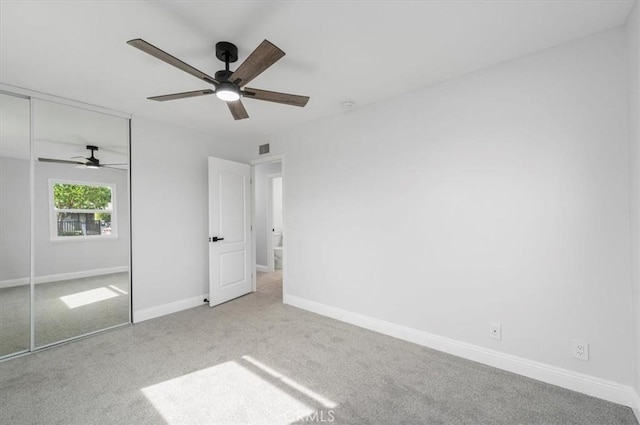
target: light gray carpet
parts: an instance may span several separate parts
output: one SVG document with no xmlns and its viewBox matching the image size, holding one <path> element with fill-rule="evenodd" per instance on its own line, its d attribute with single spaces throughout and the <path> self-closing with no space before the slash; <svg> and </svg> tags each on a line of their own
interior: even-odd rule
<svg viewBox="0 0 640 425">
<path fill-rule="evenodd" d="M 300 424 L 332 420 L 337 424 L 577 424 L 610 425 L 637 424 L 630 409 L 388 337 L 281 304 L 280 293 L 260 287 L 257 292 L 211 309 L 206 305 L 95 336 L 62 346 L 0 363 L 0 424 L 241 424 Z"/>
<path fill-rule="evenodd" d="M 128 272 L 124 272 L 84 278 L 45 283 L 35 285 L 35 346 L 41 346 L 128 322 L 129 318 Z M 0 356 L 28 349 L 30 341 L 30 327 L 29 318 L 30 304 L 29 285 L 0 289 Z M 112 298 L 102 299 L 106 295 Z"/>
<path fill-rule="evenodd" d="M 271 295 L 282 299 L 282 293 L 283 289 L 282 284 L 282 269 L 276 269 L 275 271 L 270 273 L 262 272 L 257 272 L 257 292 L 267 295 Z"/>
</svg>

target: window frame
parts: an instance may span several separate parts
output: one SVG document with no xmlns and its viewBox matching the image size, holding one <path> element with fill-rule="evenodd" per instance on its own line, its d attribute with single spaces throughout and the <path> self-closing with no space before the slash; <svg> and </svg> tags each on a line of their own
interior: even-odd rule
<svg viewBox="0 0 640 425">
<path fill-rule="evenodd" d="M 71 242 L 86 241 L 109 240 L 118 239 L 117 206 L 117 195 L 115 183 L 104 183 L 51 178 L 48 180 L 49 208 L 49 230 L 51 242 Z M 54 199 L 54 188 L 55 184 L 68 184 L 99 187 L 108 187 L 111 191 L 111 209 L 56 209 Z M 66 236 L 58 236 L 57 221 L 57 214 L 61 212 L 81 214 L 88 213 L 104 213 L 106 212 L 111 214 L 111 235 L 88 235 Z"/>
</svg>

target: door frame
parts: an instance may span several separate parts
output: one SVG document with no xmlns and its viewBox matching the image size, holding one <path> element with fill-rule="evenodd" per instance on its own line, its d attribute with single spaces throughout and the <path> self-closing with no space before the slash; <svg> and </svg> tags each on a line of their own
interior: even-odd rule
<svg viewBox="0 0 640 425">
<path fill-rule="evenodd" d="M 267 155 L 248 162 L 251 167 L 251 190 L 252 194 L 251 199 L 251 225 L 253 230 L 256 225 L 256 203 L 255 166 L 268 163 L 281 162 L 281 167 L 280 175 L 282 178 L 282 187 L 283 201 L 282 205 L 283 225 L 283 234 L 287 234 L 286 205 L 286 197 L 285 158 L 285 154 L 275 154 L 271 155 Z M 253 291 L 257 291 L 256 250 L 256 233 L 252 231 L 252 249 Z M 283 295 L 283 299 L 286 292 L 287 259 L 286 250 L 286 242 L 283 242 L 283 256 L 282 273 Z"/>
<path fill-rule="evenodd" d="M 274 178 L 282 178 L 282 172 L 268 174 L 266 175 L 267 181 L 267 226 L 266 230 L 267 234 L 267 250 L 268 260 L 267 265 L 269 272 L 275 271 L 274 249 L 273 244 L 273 230 L 269 232 L 269 228 L 273 229 L 273 182 Z"/>
</svg>

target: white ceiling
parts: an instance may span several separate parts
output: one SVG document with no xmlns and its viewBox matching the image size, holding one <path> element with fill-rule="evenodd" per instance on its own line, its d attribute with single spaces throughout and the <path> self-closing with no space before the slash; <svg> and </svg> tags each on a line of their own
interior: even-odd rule
<svg viewBox="0 0 640 425">
<path fill-rule="evenodd" d="M 209 132 L 231 139 L 259 141 L 276 131 L 341 112 L 341 101 L 352 100 L 360 107 L 446 80 L 450 78 L 623 24 L 635 0 L 503 1 L 204 1 L 2 1 L 0 5 L 0 82 L 23 87 Z M 246 99 L 244 103 L 251 119 L 234 121 L 223 103 L 212 96 L 160 103 L 146 100 L 148 96 L 208 88 L 205 83 L 127 45 L 126 40 L 142 38 L 207 73 L 212 74 L 224 65 L 215 58 L 214 47 L 217 41 L 231 41 L 239 47 L 240 62 L 266 37 L 288 54 L 251 83 L 252 87 L 312 96 L 306 109 Z"/>
<path fill-rule="evenodd" d="M 33 104 L 34 123 L 33 127 L 34 145 L 34 157 L 41 157 L 68 160 L 77 156 L 86 157 L 90 155 L 90 151 L 86 149 L 87 145 L 99 146 L 99 151 L 94 154 L 103 163 L 127 163 L 128 149 L 129 127 L 127 119 L 42 100 L 35 100 Z M 30 159 L 30 143 L 29 100 L 0 93 L 0 157 Z"/>
</svg>

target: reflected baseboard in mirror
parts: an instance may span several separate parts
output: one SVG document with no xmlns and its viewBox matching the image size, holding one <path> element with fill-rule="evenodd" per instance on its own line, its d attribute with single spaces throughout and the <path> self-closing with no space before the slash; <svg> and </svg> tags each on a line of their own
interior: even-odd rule
<svg viewBox="0 0 640 425">
<path fill-rule="evenodd" d="M 129 299 L 129 272 L 122 272 L 105 275 L 43 283 L 35 285 L 34 309 L 35 313 L 35 346 L 40 347 L 118 325 L 128 323 Z"/>
<path fill-rule="evenodd" d="M 78 336 L 119 325 L 128 323 L 129 301 L 128 297 L 129 275 L 127 271 L 98 276 L 41 283 L 35 286 L 35 339 L 36 347 L 44 346 Z M 0 342 L 0 357 L 9 354 L 29 349 L 30 309 L 30 286 L 26 284 L 0 289 L 0 300 L 2 300 L 2 309 L 0 313 Z"/>
</svg>

